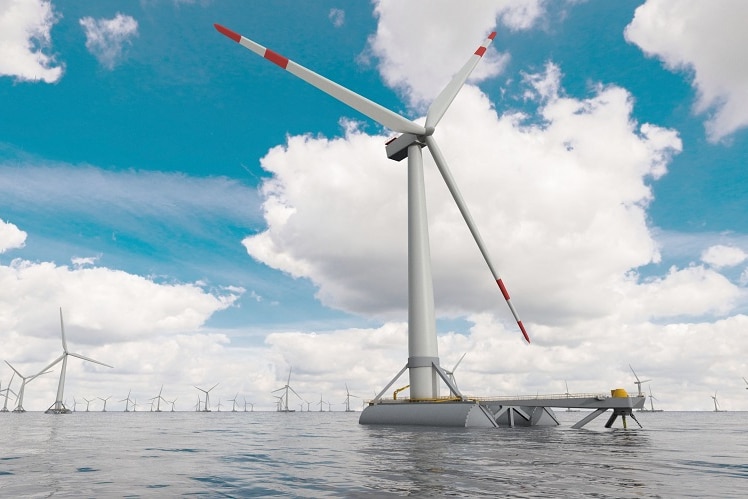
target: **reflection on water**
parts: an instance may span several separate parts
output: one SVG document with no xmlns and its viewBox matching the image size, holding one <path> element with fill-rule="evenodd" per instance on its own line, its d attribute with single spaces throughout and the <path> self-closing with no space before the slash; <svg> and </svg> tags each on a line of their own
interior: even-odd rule
<svg viewBox="0 0 748 499">
<path fill-rule="evenodd" d="M 557 412 L 563 426 L 550 428 L 440 429 L 358 426 L 358 413 L 240 413 L 80 413 L 58 416 L 40 413 L 0 414 L 0 488 L 4 497 L 31 496 L 77 497 L 179 495 L 237 496 L 372 497 L 407 495 L 417 496 L 608 497 L 748 497 L 748 438 L 745 434 L 746 413 L 644 413 L 638 417 L 645 429 L 605 429 L 592 424 L 578 431 L 570 427 L 585 414 Z"/>
</svg>

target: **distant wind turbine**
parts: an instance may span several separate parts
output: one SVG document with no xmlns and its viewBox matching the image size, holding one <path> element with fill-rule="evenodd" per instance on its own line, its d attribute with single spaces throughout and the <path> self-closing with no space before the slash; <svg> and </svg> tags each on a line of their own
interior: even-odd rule
<svg viewBox="0 0 748 499">
<path fill-rule="evenodd" d="M 105 398 L 97 397 L 98 398 L 104 402 L 104 406 L 103 407 L 102 412 L 106 412 L 106 407 L 107 401 L 112 397 L 110 396 Z"/>
<path fill-rule="evenodd" d="M 350 409 L 350 397 L 359 398 L 361 398 L 360 397 L 350 394 L 349 390 L 346 383 L 345 385 L 346 391 L 345 408 L 346 406 L 345 412 L 354 412 L 356 411 Z"/>
<path fill-rule="evenodd" d="M 636 379 L 635 384 L 637 385 L 638 391 L 638 396 L 643 398 L 644 394 L 642 391 L 642 384 L 651 381 L 651 379 L 644 380 L 640 380 L 639 378 L 633 369 L 633 368 L 630 364 L 629 366 Z"/>
<path fill-rule="evenodd" d="M 282 409 L 280 409 L 280 412 L 295 412 L 295 409 L 289 409 L 289 390 L 295 394 L 300 400 L 305 401 L 290 385 L 291 369 L 289 369 L 288 379 L 286 384 L 282 387 L 273 391 L 272 393 L 279 392 L 277 391 L 285 390 L 285 392 Z"/>
<path fill-rule="evenodd" d="M 86 412 L 89 412 L 89 406 L 91 401 L 93 401 L 93 399 L 90 400 L 84 397 L 84 399 L 86 402 Z"/>
<path fill-rule="evenodd" d="M 453 370 L 445 370 L 446 373 L 448 377 L 455 385 L 456 387 L 456 382 L 454 377 L 454 373 L 466 355 L 466 351 L 460 358 L 452 369 Z"/>
<path fill-rule="evenodd" d="M 72 412 L 66 408 L 63 402 L 63 396 L 67 362 L 68 356 L 76 357 L 93 363 L 102 365 L 106 367 L 113 368 L 113 366 L 95 360 L 77 353 L 69 352 L 66 343 L 62 309 L 60 307 L 60 313 L 61 335 L 62 340 L 63 354 L 41 371 L 46 371 L 61 361 L 62 365 L 55 403 L 45 412 L 48 414 L 66 414 Z"/>
<path fill-rule="evenodd" d="M 162 396 L 163 386 L 162 384 L 158 395 L 150 400 L 152 401 L 156 400 L 157 406 L 155 412 L 162 412 L 160 408 L 160 402 L 161 400 L 165 400 Z"/>
<path fill-rule="evenodd" d="M 17 396 L 17 395 L 11 388 L 12 382 L 14 378 L 15 374 L 15 370 L 12 375 L 11 380 L 8 385 L 4 390 L 0 390 L 0 393 L 5 392 L 5 398 L 4 405 L 0 412 L 9 412 L 7 408 L 8 399 L 9 393 L 12 393 Z"/>
<path fill-rule="evenodd" d="M 130 397 L 131 391 L 132 390 L 128 391 L 128 395 L 127 395 L 126 399 L 120 400 L 119 402 L 125 401 L 126 402 L 126 406 L 124 412 L 129 412 L 129 406 L 131 402 Z"/>
<path fill-rule="evenodd" d="M 51 372 L 47 370 L 42 371 L 34 375 L 28 376 L 24 376 L 16 369 L 6 360 L 6 364 L 20 377 L 22 381 L 17 396 L 17 401 L 16 406 L 13 412 L 26 412 L 23 406 L 23 400 L 25 389 L 26 384 L 41 375 Z"/>
<path fill-rule="evenodd" d="M 720 412 L 719 406 L 717 398 L 717 391 L 715 391 L 714 395 L 710 397 L 713 399 L 714 407 L 714 411 L 716 412 Z"/>
<path fill-rule="evenodd" d="M 202 412 L 210 412 L 209 397 L 209 392 L 213 390 L 214 388 L 218 386 L 219 383 L 216 383 L 214 386 L 207 390 L 201 388 L 194 385 L 193 386 L 200 391 L 201 391 L 206 394 L 205 395 L 205 401 L 204 408 Z"/>
</svg>

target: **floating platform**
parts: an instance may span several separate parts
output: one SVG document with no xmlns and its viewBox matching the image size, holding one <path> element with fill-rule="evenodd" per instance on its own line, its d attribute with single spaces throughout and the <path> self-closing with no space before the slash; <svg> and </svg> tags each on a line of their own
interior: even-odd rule
<svg viewBox="0 0 748 499">
<path fill-rule="evenodd" d="M 377 399 L 370 401 L 358 420 L 361 424 L 406 425 L 445 427 L 485 428 L 505 426 L 509 427 L 556 426 L 560 424 L 552 408 L 585 409 L 591 411 L 572 427 L 576 429 L 581 428 L 609 410 L 613 412 L 604 426 L 609 429 L 618 417 L 622 418 L 624 429 L 627 425 L 626 418 L 630 417 L 636 422 L 633 410 L 642 408 L 646 399 L 644 396 L 630 396 L 622 389 L 611 390 L 611 395 L 603 394 L 573 394 L 501 397 L 465 397 L 461 399 L 447 398 L 422 401 L 403 399 Z"/>
</svg>

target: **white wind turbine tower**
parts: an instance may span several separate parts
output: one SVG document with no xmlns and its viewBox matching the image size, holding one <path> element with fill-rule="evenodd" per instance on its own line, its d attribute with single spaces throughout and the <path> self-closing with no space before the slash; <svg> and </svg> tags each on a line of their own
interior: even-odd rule
<svg viewBox="0 0 748 499">
<path fill-rule="evenodd" d="M 229 399 L 229 401 L 232 401 L 232 411 L 230 412 L 237 412 L 236 409 L 236 400 L 238 397 L 238 392 L 233 399 Z"/>
<path fill-rule="evenodd" d="M 345 408 L 346 406 L 345 412 L 354 412 L 356 411 L 350 409 L 350 397 L 359 398 L 358 396 L 350 394 L 349 390 L 346 383 L 345 385 L 346 391 Z"/>
<path fill-rule="evenodd" d="M 0 390 L 0 393 L 5 392 L 5 397 L 4 404 L 2 409 L 0 409 L 0 412 L 9 412 L 7 406 L 9 393 L 13 393 L 17 398 L 17 396 L 16 392 L 12 391 L 11 386 L 15 375 L 15 371 L 14 371 L 11 378 L 10 382 L 4 390 Z"/>
<path fill-rule="evenodd" d="M 66 408 L 63 402 L 63 396 L 67 362 L 68 356 L 76 357 L 93 363 L 102 365 L 106 367 L 112 368 L 112 366 L 95 360 L 77 353 L 69 352 L 66 343 L 64 325 L 62 311 L 60 307 L 60 313 L 61 335 L 62 340 L 63 354 L 47 366 L 43 371 L 48 370 L 62 360 L 62 364 L 56 399 L 53 405 L 45 411 L 48 414 L 66 414 L 72 412 Z"/>
<path fill-rule="evenodd" d="M 281 400 L 281 409 L 279 409 L 279 412 L 295 412 L 295 409 L 289 409 L 289 390 L 295 394 L 301 401 L 305 400 L 290 386 L 291 368 L 289 371 L 287 382 L 284 386 L 271 392 L 274 393 L 279 391 L 284 390 L 284 394 Z"/>
<path fill-rule="evenodd" d="M 466 355 L 466 351 L 460 358 L 452 369 L 453 370 L 445 370 L 445 372 L 449 378 L 457 387 L 456 382 L 456 381 L 454 377 L 454 373 Z"/>
<path fill-rule="evenodd" d="M 482 239 L 433 135 L 436 127 L 451 103 L 495 37 L 495 32 L 490 34 L 432 103 L 428 111 L 424 125 L 415 123 L 328 79 L 216 23 L 215 28 L 222 34 L 382 125 L 401 134 L 386 144 L 387 157 L 397 161 L 408 159 L 408 362 L 362 413 L 359 423 L 414 424 L 437 424 L 449 426 L 495 426 L 495 420 L 474 402 L 467 402 L 439 364 L 423 169 L 422 148 L 427 147 L 517 323 L 528 344 L 530 339 L 510 299 L 510 295 L 489 257 Z M 385 403 L 380 399 L 406 370 L 409 370 L 410 401 L 419 403 Z M 458 407 L 435 402 L 439 396 L 439 377 L 449 388 L 451 393 L 465 403 Z M 477 414 L 475 418 L 466 418 L 469 413 Z"/>
<path fill-rule="evenodd" d="M 645 396 L 642 390 L 642 384 L 645 383 L 652 381 L 651 379 L 644 380 L 640 380 L 639 378 L 633 369 L 633 368 L 630 364 L 629 366 L 636 379 L 635 383 L 637 386 L 638 392 L 638 396 L 641 397 Z"/>
<path fill-rule="evenodd" d="M 86 402 L 86 411 L 84 412 L 89 412 L 89 406 L 91 401 L 93 401 L 93 399 L 90 400 L 84 397 L 84 399 Z"/>
<path fill-rule="evenodd" d="M 717 398 L 717 391 L 715 391 L 714 395 L 710 397 L 713 399 L 714 407 L 714 412 L 721 412 L 721 409 L 720 411 L 719 406 Z"/>
<path fill-rule="evenodd" d="M 23 406 L 23 399 L 26 385 L 31 381 L 37 377 L 52 371 L 46 370 L 30 376 L 24 376 L 16 369 L 6 360 L 6 364 L 21 378 L 22 382 L 17 395 L 17 399 L 16 406 L 13 410 L 13 412 L 26 412 Z"/>
<path fill-rule="evenodd" d="M 155 412 L 162 412 L 160 408 L 160 401 L 163 400 L 165 401 L 162 396 L 163 385 L 162 384 L 158 396 L 149 400 L 153 401 L 156 400 L 157 402 L 157 406 Z"/>
<path fill-rule="evenodd" d="M 131 390 L 129 390 L 126 399 L 123 399 L 118 402 L 126 401 L 126 406 L 124 412 L 129 412 L 129 406 L 131 402 L 130 398 Z"/>
<path fill-rule="evenodd" d="M 110 396 L 105 398 L 97 397 L 98 398 L 104 402 L 104 406 L 103 407 L 102 412 L 106 412 L 106 407 L 107 401 L 112 397 Z"/>
<path fill-rule="evenodd" d="M 202 412 L 211 412 L 210 410 L 209 399 L 209 392 L 213 390 L 214 388 L 218 386 L 219 383 L 216 383 L 214 386 L 207 390 L 198 387 L 193 385 L 196 389 L 205 393 L 205 403 Z M 199 400 L 199 395 L 198 398 Z"/>
</svg>

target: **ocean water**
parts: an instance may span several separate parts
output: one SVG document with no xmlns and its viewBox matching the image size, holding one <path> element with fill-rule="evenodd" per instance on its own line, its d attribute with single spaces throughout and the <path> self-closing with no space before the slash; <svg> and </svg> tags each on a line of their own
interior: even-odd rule
<svg viewBox="0 0 748 499">
<path fill-rule="evenodd" d="M 368 426 L 358 425 L 358 413 L 332 412 L 174 412 L 80 412 L 57 416 L 34 412 L 22 414 L 0 413 L 0 497 L 268 497 L 272 496 L 295 497 L 592 497 L 596 498 L 659 497 L 748 497 L 748 412 L 679 412 L 635 413 L 644 428 L 637 427 L 605 429 L 606 414 L 579 431 L 570 427 L 586 413 L 557 411 L 562 426 L 547 428 L 453 429 Z"/>
</svg>

